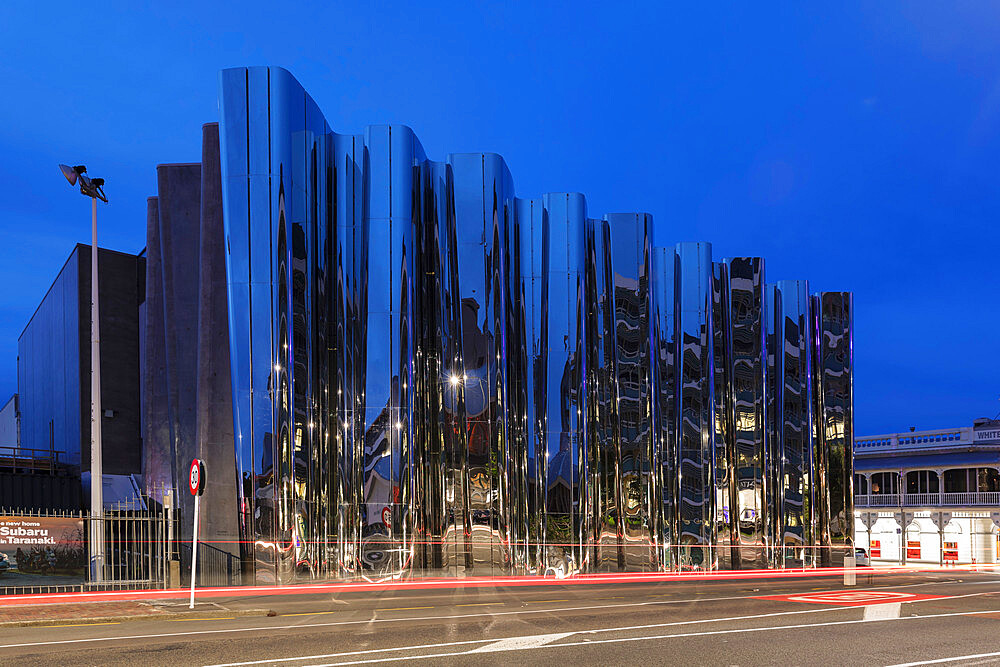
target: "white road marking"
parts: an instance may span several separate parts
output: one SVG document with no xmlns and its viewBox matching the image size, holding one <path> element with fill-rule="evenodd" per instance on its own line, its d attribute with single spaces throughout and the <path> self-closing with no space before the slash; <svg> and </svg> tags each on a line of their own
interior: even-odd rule
<svg viewBox="0 0 1000 667">
<path fill-rule="evenodd" d="M 974 654 L 945 658 L 897 664 L 888 667 L 916 667 L 922 665 L 941 664 L 953 662 L 962 662 L 979 658 L 987 658 L 1000 656 L 1000 652 L 994 652 L 990 653 Z"/>
<path fill-rule="evenodd" d="M 551 642 L 570 636 L 575 633 L 569 632 L 564 633 L 559 633 L 535 635 L 506 638 L 472 650 L 466 653 L 487 653 L 505 651 L 523 650 L 540 647 Z"/>
<path fill-rule="evenodd" d="M 867 621 L 875 621 L 899 618 L 901 613 L 901 603 L 896 603 L 878 604 L 865 606 L 863 619 Z"/>
<path fill-rule="evenodd" d="M 551 648 L 563 648 L 579 646 L 592 646 L 598 644 L 604 644 L 697 637 L 752 632 L 761 632 L 820 627 L 865 623 L 870 621 L 860 620 L 778 626 L 771 626 L 661 635 L 572 642 L 558 644 L 546 643 L 508 650 L 533 650 Z M 341 662 L 309 664 L 309 667 L 335 667 L 339 665 L 365 664 L 436 658 L 445 658 L 473 654 L 472 650 L 458 652 L 389 657 Z M 904 617 L 883 620 L 899 621 L 973 615 L 981 612 L 955 612 L 951 613 Z M 985 657 L 1000 654 L 1000 653 L 965 656 L 965 658 Z M 935 662 L 947 662 L 963 659 L 960 657 L 941 660 Z M 934 662 L 918 663 L 910 665 L 934 664 Z M 328 657 L 346 656 L 349 654 L 337 654 Z"/>
</svg>

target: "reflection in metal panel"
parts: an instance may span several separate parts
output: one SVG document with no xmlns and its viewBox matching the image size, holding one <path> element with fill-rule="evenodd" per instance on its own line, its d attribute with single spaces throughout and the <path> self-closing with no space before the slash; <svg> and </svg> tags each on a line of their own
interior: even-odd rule
<svg viewBox="0 0 1000 667">
<path fill-rule="evenodd" d="M 675 361 L 675 374 L 678 430 L 677 469 L 679 484 L 678 566 L 682 569 L 708 569 L 713 561 L 713 547 L 716 538 L 713 446 L 714 440 L 713 415 L 714 390 L 712 371 L 711 290 L 712 272 L 711 245 L 706 243 L 680 243 L 676 249 L 676 269 L 675 323 L 677 354 Z"/>
<path fill-rule="evenodd" d="M 652 251 L 651 272 L 652 310 L 650 318 L 653 365 L 653 410 L 652 421 L 655 433 L 654 446 L 654 499 L 655 539 L 657 543 L 658 561 L 661 569 L 676 567 L 679 529 L 679 488 L 678 427 L 676 417 L 678 413 L 676 375 L 677 342 L 675 324 L 677 318 L 675 297 L 677 260 L 674 248 L 655 247 Z"/>
<path fill-rule="evenodd" d="M 625 569 L 623 522 L 619 520 L 618 508 L 622 506 L 620 495 L 620 439 L 617 423 L 619 403 L 616 398 L 614 279 L 612 272 L 611 239 L 609 224 L 606 220 L 587 220 L 587 261 L 585 269 L 587 316 L 587 434 L 590 503 L 588 509 L 590 515 L 591 567 L 598 571 L 619 571 Z"/>
<path fill-rule="evenodd" d="M 774 298 L 771 372 L 776 389 L 773 398 L 775 408 L 771 418 L 775 470 L 778 477 L 775 546 L 779 547 L 778 562 L 790 566 L 810 561 L 816 554 L 805 547 L 814 545 L 815 504 L 813 495 L 814 443 L 812 364 L 812 324 L 807 281 L 781 281 L 773 285 Z"/>
<path fill-rule="evenodd" d="M 292 75 L 278 68 L 226 69 L 221 78 L 221 135 L 236 458 L 244 563 L 259 582 L 323 578 L 387 578 L 422 572 L 445 574 L 571 574 L 576 572 L 766 566 L 766 545 L 823 546 L 818 522 L 847 514 L 850 478 L 850 294 L 823 295 L 823 316 L 812 320 L 805 282 L 780 283 L 766 302 L 762 259 L 740 258 L 713 265 L 709 243 L 655 247 L 649 214 L 621 214 L 588 219 L 584 196 L 570 192 L 516 199 L 513 178 L 500 155 L 455 153 L 442 162 L 429 161 L 413 132 L 404 126 L 374 126 L 357 135 L 336 134 Z M 826 489 L 813 498 L 813 465 L 823 466 Z M 849 521 L 836 528 L 840 542 L 850 539 Z M 815 378 L 810 344 L 829 331 L 815 352 Z M 765 323 L 771 323 L 769 356 L 765 359 Z M 817 437 L 814 425 L 834 424 Z M 765 385 L 767 368 L 777 380 Z"/>
<path fill-rule="evenodd" d="M 816 384 L 817 451 L 819 462 L 817 469 L 817 487 L 821 496 L 818 506 L 820 513 L 821 546 L 826 547 L 820 551 L 824 564 L 838 564 L 832 548 L 850 546 L 853 511 L 853 476 L 852 472 L 853 450 L 853 355 L 852 344 L 853 296 L 846 292 L 824 292 L 812 297 L 815 349 L 814 373 Z"/>
<path fill-rule="evenodd" d="M 713 263 L 712 288 L 713 380 L 714 397 L 713 422 L 714 439 L 713 443 L 714 519 L 716 530 L 717 557 L 720 567 L 726 569 L 740 569 L 740 556 L 737 543 L 736 512 L 737 503 L 735 495 L 738 488 L 736 483 L 734 421 L 732 320 L 730 309 L 731 290 L 728 264 L 724 263 Z"/>
<path fill-rule="evenodd" d="M 650 299 L 649 291 L 652 220 L 648 214 L 613 214 L 606 216 L 610 234 L 613 317 L 614 372 L 617 408 L 617 433 L 620 455 L 619 480 L 622 533 L 625 568 L 631 570 L 650 570 L 657 560 L 652 538 L 652 486 L 653 428 L 650 403 L 652 385 L 650 355 L 649 317 Z"/>
<path fill-rule="evenodd" d="M 766 554 L 763 548 L 765 507 L 764 501 L 765 449 L 766 426 L 765 375 L 766 362 L 764 343 L 766 329 L 764 305 L 764 261 L 759 258 L 733 258 L 728 260 L 730 304 L 731 380 L 733 458 L 731 462 L 736 490 L 735 517 L 737 524 L 739 550 L 737 566 L 747 567 L 767 565 Z"/>
</svg>

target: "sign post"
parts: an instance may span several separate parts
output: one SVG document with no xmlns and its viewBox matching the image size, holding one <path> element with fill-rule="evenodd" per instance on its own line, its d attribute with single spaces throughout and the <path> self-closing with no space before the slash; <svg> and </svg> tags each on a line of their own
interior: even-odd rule
<svg viewBox="0 0 1000 667">
<path fill-rule="evenodd" d="M 194 509 L 192 551 L 191 576 L 191 587 L 189 608 L 193 610 L 195 603 L 195 593 L 197 566 L 200 510 L 200 496 L 204 493 L 205 483 L 205 463 L 199 459 L 193 459 L 191 465 L 189 473 L 189 488 L 194 498 Z"/>
</svg>

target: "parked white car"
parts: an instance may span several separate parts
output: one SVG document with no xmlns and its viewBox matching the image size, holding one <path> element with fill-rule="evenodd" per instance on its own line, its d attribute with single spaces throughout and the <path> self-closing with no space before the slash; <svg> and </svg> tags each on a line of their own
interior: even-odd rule
<svg viewBox="0 0 1000 667">
<path fill-rule="evenodd" d="M 865 548 L 855 547 L 855 563 L 857 567 L 866 567 L 870 566 L 870 560 L 867 552 Z"/>
</svg>

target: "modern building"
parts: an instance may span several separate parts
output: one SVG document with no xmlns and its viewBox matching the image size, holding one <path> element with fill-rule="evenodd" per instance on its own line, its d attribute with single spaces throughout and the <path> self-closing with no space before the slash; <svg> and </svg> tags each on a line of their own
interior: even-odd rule
<svg viewBox="0 0 1000 667">
<path fill-rule="evenodd" d="M 441 162 L 428 159 L 416 135 L 406 126 L 371 126 L 360 134 L 337 134 L 298 82 L 283 68 L 226 69 L 221 76 L 221 124 L 205 128 L 202 164 L 162 166 L 150 209 L 143 393 L 147 480 L 166 479 L 181 488 L 183 464 L 194 454 L 209 460 L 208 508 L 234 521 L 246 573 L 259 583 L 325 577 L 386 577 L 421 571 L 452 575 L 819 565 L 839 558 L 853 538 L 852 300 L 846 291 L 811 294 L 806 280 L 767 282 L 760 257 L 714 258 L 709 243 L 675 243 L 644 213 L 592 215 L 579 192 L 519 198 L 502 156 L 489 153 L 453 153 Z"/>
<path fill-rule="evenodd" d="M 16 490 L 0 501 L 22 509 L 78 509 L 84 507 L 81 483 L 89 485 L 91 424 L 90 353 L 91 246 L 77 244 L 18 339 L 18 406 L 20 414 L 20 439 L 16 455 L 1 475 L 0 486 Z M 146 266 L 143 257 L 102 248 L 98 249 L 101 345 L 103 470 L 106 475 L 127 476 L 140 473 L 142 449 L 139 402 L 139 306 L 144 297 Z M 113 494 L 105 501 L 114 502 Z"/>
<path fill-rule="evenodd" d="M 855 506 L 857 545 L 870 549 L 873 559 L 904 562 L 929 562 L 992 563 L 1000 560 L 1000 421 L 982 418 L 965 427 L 896 433 L 858 438 L 855 442 Z"/>
<path fill-rule="evenodd" d="M 6 450 L 16 450 L 20 442 L 20 413 L 18 396 L 15 392 L 0 409 L 0 453 Z"/>
</svg>

